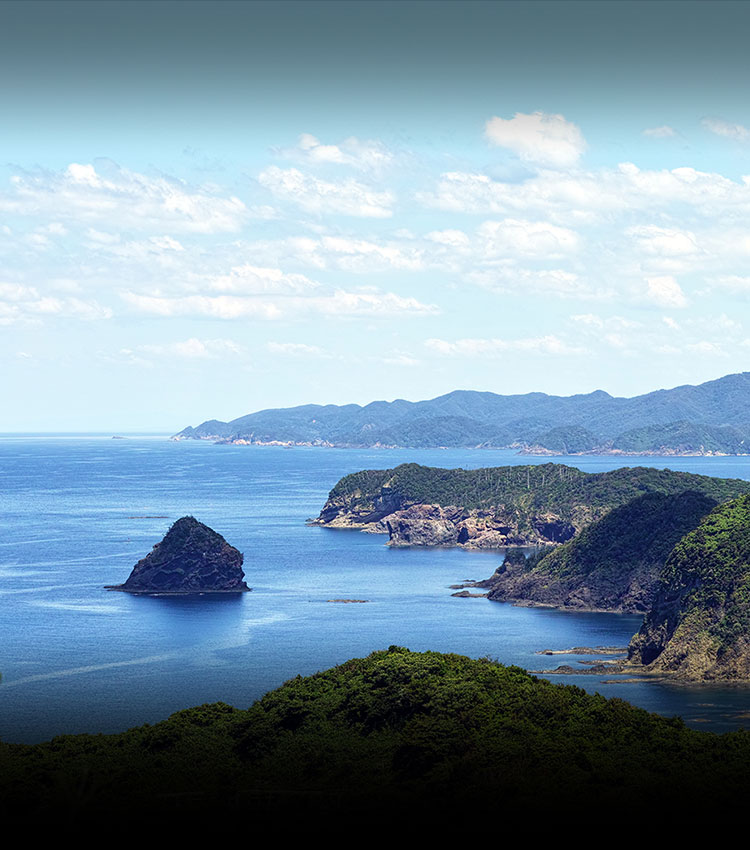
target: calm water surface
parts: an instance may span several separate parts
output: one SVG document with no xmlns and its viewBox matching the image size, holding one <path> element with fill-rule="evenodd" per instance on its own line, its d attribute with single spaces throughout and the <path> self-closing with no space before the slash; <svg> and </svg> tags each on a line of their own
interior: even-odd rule
<svg viewBox="0 0 750 850">
<path fill-rule="evenodd" d="M 66 732 L 111 732 L 162 719 L 179 708 L 220 700 L 243 707 L 296 674 L 304 675 L 393 644 L 495 658 L 530 669 L 577 663 L 575 657 L 538 657 L 534 651 L 584 645 L 625 645 L 641 623 L 639 617 L 605 614 L 578 614 L 451 597 L 450 584 L 490 576 L 503 554 L 449 549 L 388 549 L 383 536 L 305 526 L 306 518 L 317 515 L 329 491 L 342 475 L 364 468 L 385 468 L 409 461 L 444 467 L 544 463 L 549 459 L 521 457 L 509 451 L 431 450 L 352 450 L 217 446 L 201 442 L 171 442 L 164 438 L 0 437 L 0 739 L 33 742 Z M 121 582 L 175 519 L 190 513 L 217 530 L 245 554 L 245 573 L 254 592 L 232 597 L 152 598 L 104 591 L 103 585 Z M 750 688 L 685 687 L 648 682 L 607 684 L 598 675 L 553 678 L 667 714 L 680 714 L 692 726 L 720 731 L 750 724 Z M 625 464 L 664 467 L 724 477 L 750 478 L 750 458 L 585 458 L 558 459 L 589 471 L 605 471 Z M 367 599 L 368 604 L 336 604 L 328 599 Z"/>
</svg>

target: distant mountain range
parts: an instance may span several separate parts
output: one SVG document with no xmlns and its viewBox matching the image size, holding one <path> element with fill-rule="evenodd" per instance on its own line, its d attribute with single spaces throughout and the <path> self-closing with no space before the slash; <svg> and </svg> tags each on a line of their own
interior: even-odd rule
<svg viewBox="0 0 750 850">
<path fill-rule="evenodd" d="M 415 402 L 398 399 L 392 402 L 376 401 L 366 405 L 312 405 L 258 411 L 227 422 L 210 420 L 178 432 L 172 439 L 203 439 L 223 443 L 301 445 L 368 448 L 381 447 L 434 448 L 439 447 L 516 448 L 527 454 L 668 454 L 691 455 L 716 454 L 750 454 L 750 372 L 741 372 L 695 386 L 687 385 L 628 398 L 614 397 L 603 391 L 563 397 L 537 393 L 504 396 L 488 392 L 458 390 L 430 400 Z"/>
</svg>

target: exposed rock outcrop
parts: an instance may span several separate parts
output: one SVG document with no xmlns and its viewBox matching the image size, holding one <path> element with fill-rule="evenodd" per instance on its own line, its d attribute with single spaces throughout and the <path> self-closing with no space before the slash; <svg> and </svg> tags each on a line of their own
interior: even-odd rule
<svg viewBox="0 0 750 850">
<path fill-rule="evenodd" d="M 408 546 L 460 546 L 471 549 L 488 549 L 527 545 L 530 537 L 519 534 L 513 517 L 496 511 L 469 510 L 455 506 L 442 507 L 428 504 L 418 504 L 392 514 L 381 522 L 390 537 L 389 545 L 397 547 Z M 542 520 L 536 523 L 531 531 L 531 541 L 539 545 L 549 543 L 561 542 L 575 535 L 575 528 L 569 523 Z"/>
<path fill-rule="evenodd" d="M 408 463 L 392 469 L 363 471 L 343 477 L 331 491 L 319 517 L 310 523 L 335 528 L 352 528 L 389 534 L 393 546 L 461 546 L 473 549 L 555 545 L 569 541 L 590 524 L 604 517 L 609 511 L 647 493 L 668 494 L 695 491 L 714 499 L 714 504 L 750 491 L 750 482 L 721 479 L 673 471 L 633 467 L 592 474 L 560 464 L 513 466 L 469 470 L 432 468 Z"/>
<path fill-rule="evenodd" d="M 148 555 L 136 563 L 126 583 L 108 589 L 137 593 L 182 594 L 195 593 L 226 593 L 243 592 L 249 590 L 244 580 L 243 555 L 219 534 L 191 516 L 185 516 L 175 522 L 161 541 L 155 545 Z"/>
</svg>

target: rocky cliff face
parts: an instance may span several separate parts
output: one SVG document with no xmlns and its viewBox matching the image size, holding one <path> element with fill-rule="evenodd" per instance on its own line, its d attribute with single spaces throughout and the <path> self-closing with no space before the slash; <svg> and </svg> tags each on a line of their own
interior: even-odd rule
<svg viewBox="0 0 750 850">
<path fill-rule="evenodd" d="M 691 680 L 750 679 L 750 496 L 742 496 L 716 508 L 676 546 L 661 575 L 652 608 L 629 648 L 629 661 L 655 673 L 667 673 Z"/>
<path fill-rule="evenodd" d="M 408 463 L 389 470 L 366 470 L 346 476 L 335 485 L 314 524 L 337 528 L 351 528 L 389 534 L 393 546 L 444 545 L 481 549 L 514 546 L 540 546 L 565 543 L 612 510 L 648 493 L 669 495 L 690 491 L 702 493 L 716 503 L 750 491 L 750 482 L 719 479 L 667 470 L 624 468 L 594 475 L 558 463 L 529 466 L 513 466 L 471 470 L 430 468 Z"/>
<path fill-rule="evenodd" d="M 669 554 L 682 537 L 696 527 L 704 516 L 717 505 L 715 501 L 699 493 L 688 492 L 676 495 L 647 494 L 617 508 L 582 531 L 578 537 L 541 557 L 507 559 L 493 576 L 480 584 L 489 589 L 488 598 L 497 601 L 510 601 L 573 609 L 645 613 L 651 608 L 659 575 Z"/>
<path fill-rule="evenodd" d="M 190 515 L 175 521 L 161 542 L 156 544 L 148 555 L 137 562 L 125 584 L 109 588 L 136 593 L 181 593 L 240 592 L 249 590 L 244 580 L 243 555 L 219 534 Z"/>
<path fill-rule="evenodd" d="M 513 511 L 493 510 L 469 510 L 455 506 L 442 507 L 437 505 L 417 504 L 393 513 L 380 522 L 380 526 L 390 535 L 389 546 L 434 546 L 438 545 L 459 546 L 471 549 L 490 549 L 511 546 L 543 545 L 563 542 L 573 537 L 577 530 L 574 524 L 553 514 L 536 515 L 530 525 L 519 522 L 519 518 Z"/>
</svg>

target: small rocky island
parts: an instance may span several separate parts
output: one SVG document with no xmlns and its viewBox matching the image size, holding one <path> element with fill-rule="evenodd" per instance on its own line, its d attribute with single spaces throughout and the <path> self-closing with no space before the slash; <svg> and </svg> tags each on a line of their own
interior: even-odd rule
<svg viewBox="0 0 750 850">
<path fill-rule="evenodd" d="M 123 585 L 108 586 L 107 589 L 142 594 L 234 593 L 250 590 L 244 580 L 243 563 L 243 554 L 229 544 L 221 535 L 191 516 L 186 516 L 179 519 L 172 525 L 162 541 L 156 544 L 148 555 L 136 563 L 127 581 Z"/>
</svg>

